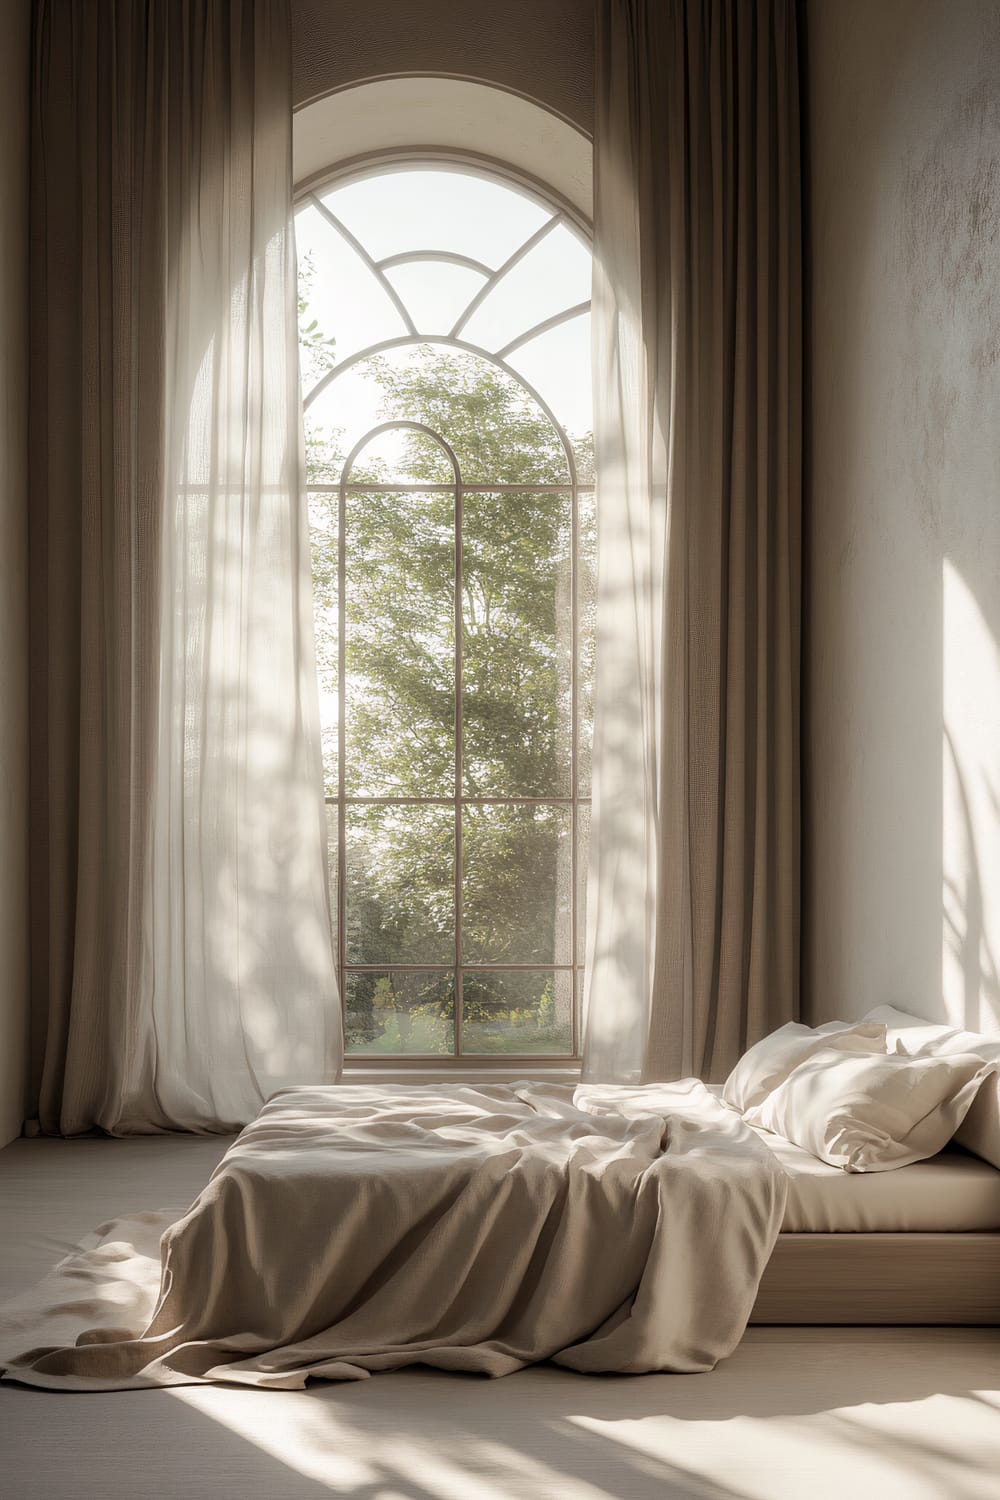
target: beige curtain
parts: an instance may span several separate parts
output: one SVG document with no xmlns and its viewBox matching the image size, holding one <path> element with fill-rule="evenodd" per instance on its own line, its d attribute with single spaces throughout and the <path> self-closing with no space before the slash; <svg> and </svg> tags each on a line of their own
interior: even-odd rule
<svg viewBox="0 0 1000 1500">
<path fill-rule="evenodd" d="M 798 1013 L 801 405 L 801 218 L 797 39 L 795 0 L 599 0 L 595 145 L 595 362 L 599 561 L 593 824 L 589 889 L 585 1075 L 592 1080 L 643 1081 L 689 1075 L 721 1080 L 748 1044 Z"/>
<path fill-rule="evenodd" d="M 32 663 L 32 993 L 40 1122 L 49 1131 L 231 1128 L 251 1118 L 268 1092 L 285 1082 L 337 1076 L 341 1025 L 328 923 L 307 532 L 298 411 L 295 267 L 291 209 L 289 25 L 286 0 L 37 0 L 34 19 L 32 200 L 31 527 Z"/>
</svg>

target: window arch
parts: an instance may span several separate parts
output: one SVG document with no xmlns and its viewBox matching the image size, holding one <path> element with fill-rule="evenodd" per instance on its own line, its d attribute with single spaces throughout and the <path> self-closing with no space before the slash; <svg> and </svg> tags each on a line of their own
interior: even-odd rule
<svg viewBox="0 0 1000 1500">
<path fill-rule="evenodd" d="M 335 931 L 349 1056 L 509 1059 L 577 1056 L 583 946 L 583 895 L 588 824 L 593 532 L 589 354 L 590 246 L 578 211 L 499 163 L 440 151 L 390 154 L 351 165 L 304 190 L 297 209 L 303 384 Z"/>
</svg>

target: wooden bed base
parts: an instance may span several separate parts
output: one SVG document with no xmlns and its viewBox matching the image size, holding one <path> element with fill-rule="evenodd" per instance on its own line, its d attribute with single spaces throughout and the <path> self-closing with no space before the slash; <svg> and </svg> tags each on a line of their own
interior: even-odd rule
<svg viewBox="0 0 1000 1500">
<path fill-rule="evenodd" d="M 750 1324 L 945 1325 L 1000 1325 L 1000 1233 L 782 1233 L 764 1273 Z"/>
</svg>

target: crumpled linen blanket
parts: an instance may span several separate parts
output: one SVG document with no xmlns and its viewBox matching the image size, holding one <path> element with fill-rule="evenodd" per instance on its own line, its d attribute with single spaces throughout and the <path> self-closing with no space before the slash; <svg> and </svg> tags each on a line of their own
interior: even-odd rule
<svg viewBox="0 0 1000 1500">
<path fill-rule="evenodd" d="M 742 1335 L 783 1218 L 786 1182 L 782 1167 L 742 1120 L 694 1080 L 638 1087 L 546 1084 L 298 1087 L 276 1093 L 234 1143 L 195 1202 L 181 1218 L 148 1212 L 106 1223 L 0 1320 L 0 1363 L 8 1380 L 57 1389 L 106 1390 L 200 1382 L 241 1382 L 263 1387 L 300 1388 L 309 1378 L 353 1379 L 415 1363 L 499 1377 L 542 1359 L 582 1372 L 706 1371 L 734 1349 Z"/>
</svg>

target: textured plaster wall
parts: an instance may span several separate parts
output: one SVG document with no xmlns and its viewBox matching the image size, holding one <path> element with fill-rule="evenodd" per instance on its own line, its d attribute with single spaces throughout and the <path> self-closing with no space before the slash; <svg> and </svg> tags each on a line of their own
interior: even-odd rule
<svg viewBox="0 0 1000 1500">
<path fill-rule="evenodd" d="M 808 485 L 807 626 L 805 1008 L 812 1019 L 859 1015 L 878 1002 L 1000 1033 L 1000 270 L 1000 5 L 991 0 L 807 0 L 811 257 L 811 473 Z"/>
<path fill-rule="evenodd" d="M 590 133 L 593 119 L 593 0 L 500 0 L 500 4 L 471 0 L 315 0 L 292 0 L 293 40 L 293 96 L 297 106 L 349 84 L 392 74 L 448 74 L 489 82 L 528 95 Z"/>
<path fill-rule="evenodd" d="M 27 1038 L 27 834 L 26 827 L 27 735 L 26 469 L 27 451 L 27 253 L 28 51 L 29 0 L 5 0 L 0 7 L 0 1146 L 19 1133 L 22 1121 Z"/>
</svg>

